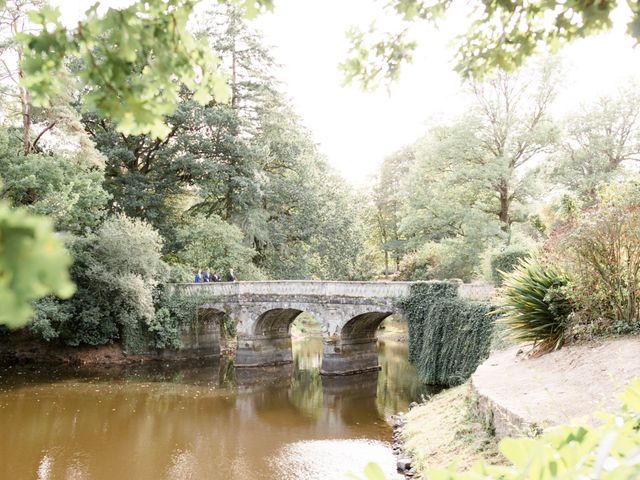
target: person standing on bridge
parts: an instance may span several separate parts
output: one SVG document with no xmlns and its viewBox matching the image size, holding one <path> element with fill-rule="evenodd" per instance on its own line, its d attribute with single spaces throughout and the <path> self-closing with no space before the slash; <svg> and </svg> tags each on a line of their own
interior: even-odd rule
<svg viewBox="0 0 640 480">
<path fill-rule="evenodd" d="M 214 282 L 220 282 L 221 280 L 221 279 L 220 275 L 216 272 L 214 271 L 211 277 L 211 281 Z"/>
<path fill-rule="evenodd" d="M 234 282 L 236 281 L 236 277 L 233 271 L 234 270 L 230 268 L 228 273 L 227 276 L 227 281 L 230 282 Z"/>
<path fill-rule="evenodd" d="M 203 278 L 203 282 L 206 283 L 210 282 L 211 281 L 209 269 L 207 268 L 204 273 Z"/>
<path fill-rule="evenodd" d="M 202 281 L 202 275 L 200 270 L 199 269 L 196 273 L 195 278 L 195 283 L 201 283 Z"/>
</svg>

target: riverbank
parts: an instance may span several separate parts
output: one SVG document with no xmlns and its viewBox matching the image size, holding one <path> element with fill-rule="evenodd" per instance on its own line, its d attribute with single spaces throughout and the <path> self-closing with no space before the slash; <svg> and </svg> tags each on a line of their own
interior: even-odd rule
<svg viewBox="0 0 640 480">
<path fill-rule="evenodd" d="M 583 344 L 571 345 L 538 358 L 524 358 L 521 347 L 513 347 L 493 354 L 480 365 L 467 384 L 440 393 L 427 402 L 412 409 L 402 417 L 399 439 L 402 444 L 401 456 L 409 456 L 417 478 L 429 468 L 445 467 L 455 460 L 460 469 L 467 469 L 481 458 L 488 463 L 500 463 L 504 461 L 497 449 L 498 440 L 506 436 L 538 435 L 546 428 L 579 420 L 597 424 L 596 411 L 613 411 L 620 406 L 617 396 L 633 378 L 640 377 L 640 337 L 628 337 L 602 340 Z"/>
<path fill-rule="evenodd" d="M 476 414 L 474 399 L 468 383 L 441 392 L 422 404 L 416 406 L 396 420 L 396 433 L 394 437 L 398 459 L 398 466 L 400 470 L 410 461 L 410 467 L 406 473 L 407 478 L 419 479 L 423 477 L 426 470 L 439 467 L 446 467 L 455 461 L 460 468 L 467 469 L 481 459 L 490 464 L 500 464 L 506 461 L 498 451 L 497 441 L 485 419 Z"/>
<path fill-rule="evenodd" d="M 30 334 L 26 329 L 22 331 L 14 332 L 0 340 L 0 365 L 38 364 L 43 365 L 94 365 L 98 366 L 125 365 L 168 360 L 187 360 L 209 358 L 200 351 L 195 356 L 193 350 L 171 350 L 153 351 L 142 354 L 133 354 L 125 352 L 119 343 L 96 346 L 85 345 L 76 347 L 67 346 L 52 342 L 47 342 Z M 235 348 L 235 342 L 229 342 L 222 346 L 222 355 L 231 355 Z M 210 356 L 217 357 L 220 355 L 216 354 Z"/>
</svg>

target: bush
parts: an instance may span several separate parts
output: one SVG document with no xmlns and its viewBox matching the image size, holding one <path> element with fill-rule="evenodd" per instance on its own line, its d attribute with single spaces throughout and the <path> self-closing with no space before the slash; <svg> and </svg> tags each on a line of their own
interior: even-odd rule
<svg viewBox="0 0 640 480">
<path fill-rule="evenodd" d="M 567 319 L 571 311 L 571 305 L 567 298 L 565 289 L 568 283 L 568 277 L 559 269 L 543 265 L 540 261 L 533 259 L 521 259 L 515 270 L 504 278 L 503 285 L 499 292 L 499 301 L 500 308 L 496 311 L 503 316 L 498 320 L 508 327 L 511 337 L 517 342 L 533 342 L 535 346 L 535 353 L 542 353 L 559 348 L 562 344 L 568 323 Z"/>
<path fill-rule="evenodd" d="M 114 216 L 105 221 L 95 234 L 71 241 L 69 246 L 74 258 L 71 275 L 77 286 L 76 294 L 68 301 L 60 302 L 53 300 L 36 304 L 36 322 L 32 328 L 46 339 L 57 338 L 66 345 L 76 346 L 81 344 L 102 345 L 121 339 L 126 350 L 138 353 L 147 343 L 147 327 L 155 317 L 153 293 L 165 268 L 160 259 L 161 241 L 159 234 L 146 223 L 123 216 Z"/>
<path fill-rule="evenodd" d="M 578 311 L 577 322 L 596 334 L 627 333 L 640 330 L 640 212 L 637 207 L 613 206 L 606 205 L 597 210 L 583 213 L 575 227 L 564 239 L 561 243 L 563 259 L 572 273 L 573 280 L 570 287 L 570 295 Z"/>
<path fill-rule="evenodd" d="M 156 348 L 166 348 L 177 349 L 182 346 L 180 338 L 181 332 L 190 327 L 196 327 L 200 321 L 198 310 L 201 305 L 212 302 L 211 296 L 203 293 L 187 295 L 179 291 L 169 292 L 160 288 L 157 301 L 158 308 L 155 317 L 148 327 L 153 334 L 151 341 L 152 346 Z M 226 314 L 221 317 L 221 334 L 228 338 L 236 337 L 236 324 L 232 317 Z"/>
<path fill-rule="evenodd" d="M 426 383 L 451 386 L 463 383 L 475 370 L 481 361 L 488 357 L 493 328 L 492 308 L 488 303 L 467 300 L 458 296 L 458 284 L 451 282 L 425 282 L 412 285 L 410 296 L 399 301 L 399 306 L 407 318 L 409 331 L 409 358 L 418 368 L 419 373 Z"/>
<path fill-rule="evenodd" d="M 504 274 L 512 272 L 519 263 L 520 259 L 525 259 L 530 256 L 528 250 L 518 246 L 507 246 L 505 249 L 498 253 L 494 253 L 491 257 L 491 272 L 492 278 L 496 286 L 501 286 L 503 280 Z"/>
</svg>

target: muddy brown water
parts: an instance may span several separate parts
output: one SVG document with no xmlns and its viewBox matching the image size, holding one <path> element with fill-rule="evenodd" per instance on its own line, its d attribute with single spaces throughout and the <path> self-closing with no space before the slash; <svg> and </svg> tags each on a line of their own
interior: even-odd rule
<svg viewBox="0 0 640 480">
<path fill-rule="evenodd" d="M 391 428 L 387 421 L 392 414 L 406 410 L 410 402 L 432 392 L 418 381 L 414 367 L 408 363 L 406 344 L 379 341 L 380 372 L 336 378 L 320 377 L 322 343 L 318 337 L 294 341 L 294 366 L 253 369 L 235 369 L 229 360 L 212 360 L 205 363 L 162 364 L 92 369 L 7 367 L 0 370 L 0 479 L 138 479 L 240 479 L 244 480 L 343 479 L 349 471 L 361 477 L 366 463 L 376 460 L 391 478 L 395 478 L 395 460 L 390 450 Z"/>
</svg>

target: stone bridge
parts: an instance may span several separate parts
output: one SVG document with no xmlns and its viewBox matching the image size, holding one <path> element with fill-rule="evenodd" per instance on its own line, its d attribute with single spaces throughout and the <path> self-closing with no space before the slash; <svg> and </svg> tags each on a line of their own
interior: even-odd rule
<svg viewBox="0 0 640 480">
<path fill-rule="evenodd" d="M 205 330 L 210 336 L 220 338 L 219 329 L 221 315 L 228 315 L 237 323 L 237 347 L 235 365 L 239 367 L 250 367 L 290 363 L 292 359 L 290 325 L 301 313 L 308 312 L 321 322 L 324 348 L 321 373 L 325 375 L 339 375 L 369 371 L 378 369 L 376 330 L 383 320 L 397 311 L 396 300 L 407 295 L 413 282 L 284 281 L 257 281 L 252 282 L 181 284 L 172 287 L 188 294 L 202 296 L 202 302 L 199 312 L 200 318 L 205 320 Z M 483 285 L 461 285 L 460 294 L 469 298 L 487 298 L 490 287 Z"/>
</svg>

